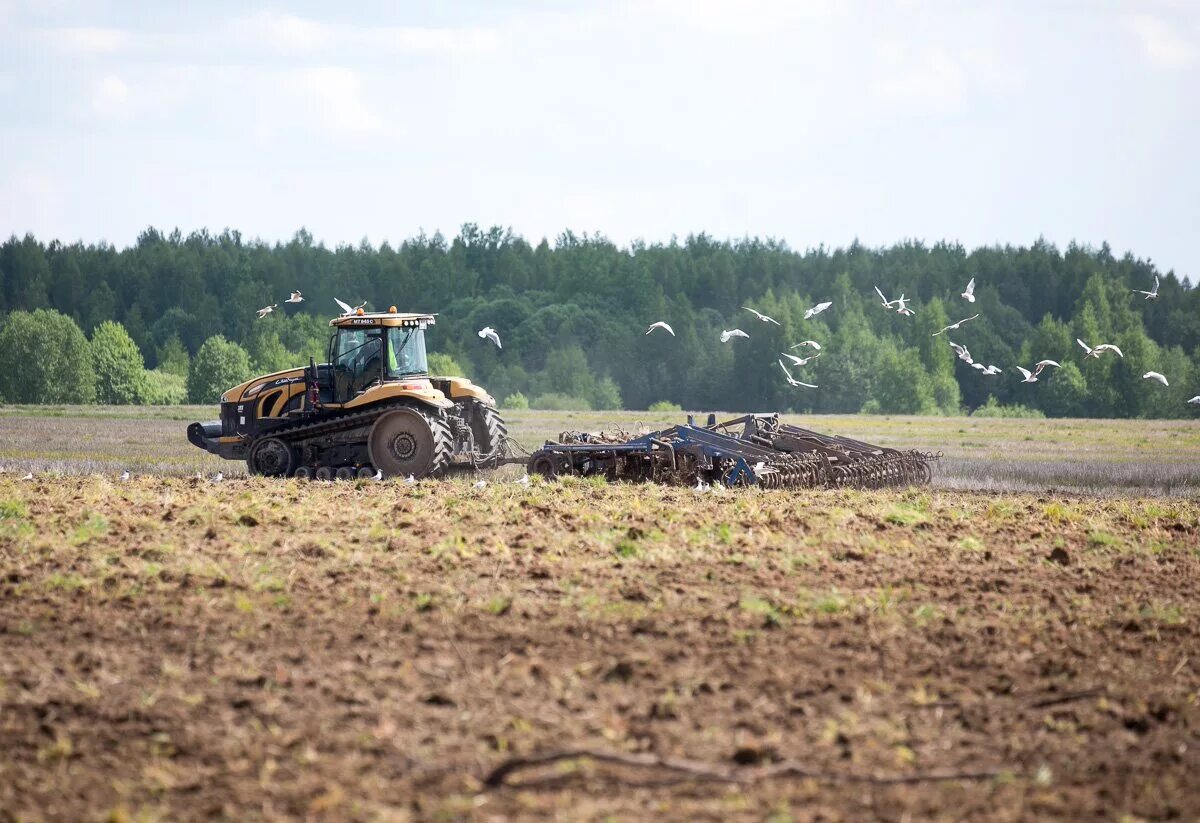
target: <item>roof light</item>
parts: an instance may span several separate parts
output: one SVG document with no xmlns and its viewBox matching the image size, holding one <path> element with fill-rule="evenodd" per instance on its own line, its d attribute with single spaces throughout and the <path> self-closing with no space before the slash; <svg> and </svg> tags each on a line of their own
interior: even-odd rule
<svg viewBox="0 0 1200 823">
<path fill-rule="evenodd" d="M 363 316 L 365 313 L 363 309 L 362 308 L 358 308 L 355 313 L 359 316 Z"/>
<path fill-rule="evenodd" d="M 397 309 L 394 305 L 389 307 L 389 313 L 393 314 L 397 313 Z"/>
</svg>

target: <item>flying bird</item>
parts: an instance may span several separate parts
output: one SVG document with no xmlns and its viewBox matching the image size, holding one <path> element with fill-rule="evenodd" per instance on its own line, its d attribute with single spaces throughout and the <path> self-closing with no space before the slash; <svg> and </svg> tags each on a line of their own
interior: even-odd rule
<svg viewBox="0 0 1200 823">
<path fill-rule="evenodd" d="M 1037 382 L 1039 374 L 1048 366 L 1053 366 L 1058 367 L 1061 365 L 1055 361 L 1046 359 L 1035 364 L 1035 368 L 1032 373 L 1020 366 L 1015 367 L 1025 376 L 1021 382 L 1032 383 Z"/>
<path fill-rule="evenodd" d="M 958 358 L 969 364 L 973 364 L 974 362 L 967 347 L 958 344 L 951 341 L 949 341 L 950 346 L 954 349 Z"/>
<path fill-rule="evenodd" d="M 785 374 L 788 384 L 794 387 L 801 386 L 809 388 L 818 388 L 818 386 L 814 384 L 809 384 L 795 379 L 785 365 L 782 360 L 777 360 Z"/>
<path fill-rule="evenodd" d="M 1123 358 L 1123 354 L 1117 346 L 1110 344 L 1103 344 L 1099 345 L 1094 348 L 1090 347 L 1081 339 L 1077 338 L 1077 342 L 1085 351 L 1085 357 L 1098 358 L 1105 351 L 1113 351 L 1119 356 Z"/>
<path fill-rule="evenodd" d="M 284 303 L 296 303 L 303 302 L 304 299 L 300 291 L 292 291 L 289 298 Z"/>
<path fill-rule="evenodd" d="M 1002 372 L 1002 370 L 993 364 L 989 364 L 981 373 L 988 376 L 993 376 L 997 374 Z"/>
<path fill-rule="evenodd" d="M 817 342 L 812 340 L 806 340 L 789 347 L 793 349 L 803 347 L 810 347 L 819 352 L 823 347 Z"/>
<path fill-rule="evenodd" d="M 971 303 L 975 303 L 974 287 L 975 289 L 975 279 L 971 278 L 964 291 L 961 295 L 962 298 Z"/>
<path fill-rule="evenodd" d="M 742 308 L 754 314 L 759 319 L 764 322 L 774 323 L 776 325 L 781 325 L 779 322 L 768 316 L 759 312 L 751 307 L 743 306 Z"/>
<path fill-rule="evenodd" d="M 343 312 L 343 316 L 348 316 L 355 313 L 355 309 L 346 303 L 337 298 L 334 298 L 335 302 L 340 307 Z"/>
<path fill-rule="evenodd" d="M 1200 394 L 1186 401 L 1189 404 L 1200 405 Z"/>
<path fill-rule="evenodd" d="M 878 295 L 881 301 L 882 307 L 886 309 L 890 309 L 894 301 L 889 301 L 879 288 L 877 285 L 874 288 Z"/>
<path fill-rule="evenodd" d="M 486 325 L 484 328 L 479 330 L 477 333 L 480 338 L 491 340 L 498 348 L 503 348 L 499 337 L 496 331 L 492 328 Z"/>
<path fill-rule="evenodd" d="M 1143 379 L 1153 379 L 1159 381 L 1165 386 L 1169 386 L 1168 380 L 1163 374 L 1153 371 L 1149 371 L 1142 375 Z"/>
<path fill-rule="evenodd" d="M 819 303 L 806 311 L 804 315 L 804 319 L 808 319 L 826 310 L 833 304 L 830 300 L 825 302 Z"/>
<path fill-rule="evenodd" d="M 662 329 L 674 336 L 676 336 L 671 326 L 665 322 L 659 321 L 650 325 L 644 334 L 648 335 L 656 329 Z"/>
<path fill-rule="evenodd" d="M 737 337 L 748 338 L 750 335 L 739 329 L 735 329 L 731 330 L 723 330 L 720 336 L 721 343 L 726 343 L 732 338 Z"/>
<path fill-rule="evenodd" d="M 263 318 L 274 311 L 278 304 L 273 304 L 264 307 L 260 309 L 256 312 L 259 319 Z"/>
<path fill-rule="evenodd" d="M 1159 283 L 1159 278 L 1157 274 L 1154 277 L 1154 283 L 1152 290 L 1148 291 L 1133 289 L 1133 293 L 1140 293 L 1144 295 L 1146 300 L 1156 299 L 1158 297 Z"/>
<path fill-rule="evenodd" d="M 1025 378 L 1020 382 L 1027 383 L 1033 383 L 1038 381 L 1038 377 L 1036 373 L 1032 373 L 1024 368 L 1017 365 L 1017 369 Z"/>
<path fill-rule="evenodd" d="M 804 366 L 809 362 L 820 357 L 822 353 L 820 352 L 805 358 L 800 357 L 781 352 L 782 356 L 787 358 L 792 361 L 795 366 Z"/>
<path fill-rule="evenodd" d="M 933 333 L 931 336 L 937 336 L 949 330 L 957 330 L 962 324 L 979 317 L 981 315 L 977 314 L 959 321 L 958 322 L 945 327 L 938 332 Z"/>
</svg>

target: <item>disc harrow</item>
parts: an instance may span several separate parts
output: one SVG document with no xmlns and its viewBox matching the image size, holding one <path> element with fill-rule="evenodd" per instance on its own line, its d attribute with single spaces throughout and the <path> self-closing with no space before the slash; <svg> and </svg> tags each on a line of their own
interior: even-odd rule
<svg viewBox="0 0 1200 823">
<path fill-rule="evenodd" d="M 549 442 L 529 456 L 528 469 L 549 479 L 563 475 L 602 476 L 614 481 L 654 482 L 677 485 L 720 484 L 730 487 L 755 486 L 771 489 L 804 488 L 853 488 L 872 489 L 929 484 L 939 454 L 883 448 L 850 438 L 826 435 L 781 422 L 778 415 L 747 415 L 718 423 L 711 414 L 707 425 L 700 426 L 689 416 L 688 423 L 648 434 L 563 432 L 557 443 Z"/>
</svg>

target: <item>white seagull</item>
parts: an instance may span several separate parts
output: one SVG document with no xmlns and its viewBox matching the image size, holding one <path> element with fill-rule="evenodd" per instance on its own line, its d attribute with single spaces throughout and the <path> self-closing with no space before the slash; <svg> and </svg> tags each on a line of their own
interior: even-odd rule
<svg viewBox="0 0 1200 823">
<path fill-rule="evenodd" d="M 1113 351 L 1119 356 L 1123 358 L 1123 354 L 1117 346 L 1110 344 L 1103 344 L 1099 345 L 1094 348 L 1090 347 L 1081 339 L 1077 338 L 1077 342 L 1085 351 L 1085 357 L 1098 358 L 1105 351 Z"/>
<path fill-rule="evenodd" d="M 499 337 L 496 331 L 489 326 L 485 326 L 482 330 L 481 328 L 477 333 L 480 338 L 491 340 L 498 348 L 503 348 Z"/>
<path fill-rule="evenodd" d="M 482 479 L 481 479 L 473 484 L 473 488 L 479 490 L 484 489 L 487 485 L 487 481 Z"/>
<path fill-rule="evenodd" d="M 284 303 L 296 303 L 303 302 L 304 299 L 300 291 L 292 291 L 289 298 Z"/>
<path fill-rule="evenodd" d="M 964 291 L 960 296 L 967 301 L 971 303 L 975 303 L 974 287 L 975 289 L 975 280 L 973 277 L 967 285 Z"/>
<path fill-rule="evenodd" d="M 826 310 L 832 305 L 832 301 L 827 301 L 818 304 L 806 310 L 803 319 L 808 319 Z"/>
<path fill-rule="evenodd" d="M 754 314 L 759 319 L 764 322 L 774 323 L 776 325 L 781 325 L 779 322 L 768 316 L 759 312 L 751 307 L 743 306 L 742 308 Z"/>
<path fill-rule="evenodd" d="M 1037 373 L 1032 373 L 1024 368 L 1017 365 L 1017 369 L 1025 378 L 1020 382 L 1027 383 L 1033 383 L 1038 381 Z"/>
<path fill-rule="evenodd" d="M 967 347 L 958 344 L 951 341 L 949 341 L 950 346 L 954 349 L 958 358 L 969 364 L 974 364 L 973 359 Z"/>
<path fill-rule="evenodd" d="M 877 285 L 874 288 L 878 295 L 881 301 L 882 307 L 886 309 L 891 309 L 892 305 L 894 301 L 889 301 L 879 288 Z"/>
<path fill-rule="evenodd" d="M 377 482 L 383 482 L 384 476 L 381 470 L 377 468 L 376 472 L 373 476 L 372 479 Z"/>
<path fill-rule="evenodd" d="M 823 347 L 817 342 L 812 340 L 806 340 L 789 347 L 793 349 L 803 347 L 810 347 L 819 352 Z"/>
<path fill-rule="evenodd" d="M 1140 293 L 1144 295 L 1146 300 L 1156 299 L 1158 297 L 1159 283 L 1159 278 L 1157 273 L 1154 278 L 1154 284 L 1152 290 L 1148 291 L 1133 289 L 1133 293 Z"/>
<path fill-rule="evenodd" d="M 335 302 L 340 307 L 343 312 L 343 316 L 348 316 L 355 313 L 355 309 L 346 303 L 337 298 L 334 298 Z"/>
<path fill-rule="evenodd" d="M 34 478 L 33 474 L 31 471 L 21 478 L 24 481 L 32 481 Z"/>
<path fill-rule="evenodd" d="M 1149 371 L 1142 375 L 1143 379 L 1153 379 L 1159 381 L 1165 386 L 1169 386 L 1168 380 L 1163 374 L 1153 371 Z"/>
<path fill-rule="evenodd" d="M 721 343 L 726 343 L 732 338 L 737 337 L 748 338 L 750 335 L 739 329 L 735 329 L 731 330 L 723 330 L 720 336 Z"/>
<path fill-rule="evenodd" d="M 530 486 L 530 479 L 528 474 L 524 474 L 515 482 L 519 485 L 526 487 Z"/>
<path fill-rule="evenodd" d="M 820 357 L 822 353 L 820 352 L 805 358 L 800 357 L 781 352 L 782 356 L 787 358 L 792 361 L 795 366 L 804 366 L 809 362 Z"/>
<path fill-rule="evenodd" d="M 650 325 L 644 334 L 648 335 L 656 329 L 662 329 L 674 336 L 676 336 L 671 326 L 665 322 L 659 321 Z"/>
<path fill-rule="evenodd" d="M 979 317 L 981 315 L 977 314 L 959 321 L 958 322 L 945 327 L 938 332 L 933 333 L 931 336 L 937 336 L 949 330 L 957 330 L 962 324 Z"/>
<path fill-rule="evenodd" d="M 777 360 L 785 374 L 788 384 L 794 387 L 801 386 L 809 388 L 818 388 L 818 386 L 814 384 L 810 384 L 799 381 L 794 378 L 785 365 L 782 360 Z"/>
<path fill-rule="evenodd" d="M 410 474 L 404 481 L 406 485 L 416 485 L 418 481 L 416 480 L 414 475 Z"/>
<path fill-rule="evenodd" d="M 224 480 L 224 476 L 222 471 L 218 471 L 212 479 L 212 482 L 216 483 L 220 483 Z"/>
<path fill-rule="evenodd" d="M 1200 394 L 1186 401 L 1189 404 L 1200 405 Z"/>
<path fill-rule="evenodd" d="M 263 318 L 274 311 L 278 304 L 274 304 L 263 307 L 256 312 L 259 319 Z"/>
<path fill-rule="evenodd" d="M 697 494 L 707 492 L 709 488 L 708 484 L 704 483 L 698 476 L 697 486 L 693 487 L 693 492 Z"/>
<path fill-rule="evenodd" d="M 993 376 L 1003 371 L 999 368 L 993 364 L 989 364 L 981 373 L 988 376 Z"/>
<path fill-rule="evenodd" d="M 1061 365 L 1055 361 L 1046 359 L 1035 364 L 1035 369 L 1032 373 L 1020 366 L 1015 367 L 1025 376 L 1023 382 L 1032 383 L 1037 382 L 1039 374 L 1048 366 L 1053 366 L 1058 367 Z"/>
<path fill-rule="evenodd" d="M 120 476 L 120 481 L 125 482 L 130 479 L 130 473 L 128 470 L 124 470 Z"/>
</svg>

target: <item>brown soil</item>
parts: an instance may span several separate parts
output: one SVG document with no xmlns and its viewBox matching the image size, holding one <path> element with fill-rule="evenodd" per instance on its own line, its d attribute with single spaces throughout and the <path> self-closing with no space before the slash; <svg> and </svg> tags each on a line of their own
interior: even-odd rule
<svg viewBox="0 0 1200 823">
<path fill-rule="evenodd" d="M 1113 501 L 937 492 L 694 494 L 688 490 L 583 483 L 471 486 L 459 483 L 331 485 L 143 479 L 120 485 L 98 477 L 23 483 L 0 477 L 0 820 L 277 819 L 356 820 L 549 818 L 850 820 L 965 819 L 1196 819 L 1200 811 L 1200 504 L 1184 501 Z M 579 759 L 514 774 L 506 786 L 486 788 L 482 777 L 510 756 L 577 748 L 686 758 L 751 776 L 762 766 L 789 760 L 831 777 L 927 776 L 949 771 L 990 771 L 988 778 L 899 785 L 788 778 L 733 784 Z"/>
</svg>

